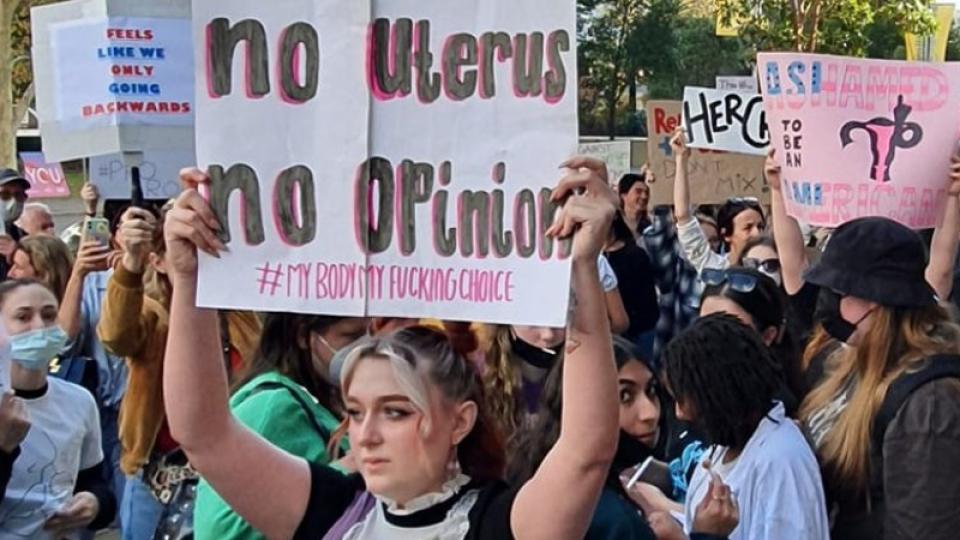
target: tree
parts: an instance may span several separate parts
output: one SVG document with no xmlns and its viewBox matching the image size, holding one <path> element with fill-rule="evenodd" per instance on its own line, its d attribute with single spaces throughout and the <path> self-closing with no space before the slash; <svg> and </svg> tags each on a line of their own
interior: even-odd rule
<svg viewBox="0 0 960 540">
<path fill-rule="evenodd" d="M 58 0 L 0 0 L 0 167 L 13 167 L 16 162 L 16 131 L 34 97 L 30 57 L 30 34 L 29 11 L 31 7 L 51 3 Z"/>
<path fill-rule="evenodd" d="M 872 39 L 877 39 L 878 35 L 871 35 L 871 30 L 887 28 L 926 36 L 935 31 L 936 21 L 925 0 L 718 0 L 720 15 L 725 22 L 738 21 L 741 38 L 751 47 L 759 51 L 783 50 L 842 54 L 849 56 L 865 56 Z M 888 48 L 882 52 L 892 53 Z"/>
<path fill-rule="evenodd" d="M 669 57 L 670 63 L 667 69 L 650 72 L 646 80 L 650 97 L 654 99 L 678 99 L 682 97 L 684 86 L 714 87 L 717 75 L 749 74 L 754 52 L 745 49 L 739 39 L 718 37 L 715 34 L 715 20 L 711 18 L 680 16 L 675 21 L 672 29 L 673 43 Z"/>
<path fill-rule="evenodd" d="M 615 135 L 618 104 L 628 83 L 628 73 L 633 69 L 626 69 L 631 62 L 629 46 L 640 19 L 647 8 L 645 0 L 578 0 L 578 28 L 580 79 L 581 86 L 580 99 L 580 111 L 587 124 L 595 126 L 599 113 L 603 115 L 606 132 L 611 138 Z"/>
</svg>

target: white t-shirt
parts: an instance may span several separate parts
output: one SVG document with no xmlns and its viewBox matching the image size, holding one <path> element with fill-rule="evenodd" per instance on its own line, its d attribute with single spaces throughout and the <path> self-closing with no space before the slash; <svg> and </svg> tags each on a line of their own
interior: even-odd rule
<svg viewBox="0 0 960 540">
<path fill-rule="evenodd" d="M 740 522 L 728 540 L 829 540 L 829 525 L 820 472 L 814 453 L 794 421 L 786 417 L 783 404 L 778 402 L 760 423 L 739 457 L 727 464 L 722 463 L 726 448 L 713 446 L 704 455 L 704 459 L 710 458 L 717 473 L 730 488 L 739 505 Z M 685 507 L 685 530 L 689 534 L 697 507 L 709 490 L 710 474 L 699 464 L 691 479 Z"/>
<path fill-rule="evenodd" d="M 618 287 L 618 281 L 615 273 L 606 257 L 601 254 L 598 259 L 598 271 L 604 292 L 610 292 Z"/>
<path fill-rule="evenodd" d="M 29 432 L 20 446 L 21 454 L 15 461 L 5 496 L 0 504 L 0 540 L 59 540 L 43 530 L 43 524 L 72 498 L 79 471 L 93 467 L 103 460 L 98 411 L 94 400 L 87 390 L 77 385 L 52 377 L 48 381 L 48 391 L 39 398 L 25 400 L 31 424 Z M 69 538 L 79 538 L 79 530 Z"/>
</svg>

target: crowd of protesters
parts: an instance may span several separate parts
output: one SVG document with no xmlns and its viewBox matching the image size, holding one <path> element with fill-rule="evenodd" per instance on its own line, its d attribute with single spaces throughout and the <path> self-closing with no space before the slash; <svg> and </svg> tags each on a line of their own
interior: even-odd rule
<svg viewBox="0 0 960 540">
<path fill-rule="evenodd" d="M 447 321 L 206 310 L 197 308 L 197 250 L 215 254 L 225 249 L 214 234 L 220 225 L 199 191 L 208 178 L 196 169 L 181 173 L 182 195 L 133 208 L 128 201 L 99 202 L 95 187 L 83 186 L 86 219 L 56 235 L 55 215 L 45 205 L 27 201 L 28 182 L 14 169 L 0 171 L 0 331 L 0 355 L 11 364 L 0 406 L 0 539 L 91 539 L 96 530 L 117 529 L 124 540 L 332 538 L 355 539 L 770 539 L 956 539 L 960 526 L 960 336 L 952 294 L 960 239 L 960 156 L 944 181 L 946 200 L 936 230 L 924 235 L 881 217 L 855 219 L 831 230 L 812 230 L 786 213 L 777 155 L 769 154 L 764 172 L 771 200 L 733 198 L 720 205 L 691 206 L 685 139 L 680 131 L 672 138 L 676 170 L 672 204 L 651 205 L 650 171 L 608 179 L 605 164 L 590 158 L 572 158 L 552 195 L 561 208 L 548 235 L 572 238 L 571 272 L 571 305 L 566 329 Z"/>
</svg>

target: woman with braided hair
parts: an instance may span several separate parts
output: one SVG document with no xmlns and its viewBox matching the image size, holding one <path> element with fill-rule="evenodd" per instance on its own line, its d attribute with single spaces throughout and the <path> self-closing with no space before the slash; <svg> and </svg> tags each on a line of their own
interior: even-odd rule
<svg viewBox="0 0 960 540">
<path fill-rule="evenodd" d="M 722 477 L 739 505 L 740 523 L 730 536 L 730 540 L 827 539 L 829 535 L 824 493 L 815 456 L 796 424 L 786 417 L 783 404 L 774 400 L 781 381 L 780 371 L 769 349 L 754 330 L 732 315 L 714 314 L 702 318 L 667 346 L 663 356 L 666 383 L 675 398 L 677 418 L 692 422 L 700 428 L 711 444 L 693 475 L 684 507 L 685 530 L 689 533 L 696 507 L 711 493 L 710 483 Z"/>
</svg>

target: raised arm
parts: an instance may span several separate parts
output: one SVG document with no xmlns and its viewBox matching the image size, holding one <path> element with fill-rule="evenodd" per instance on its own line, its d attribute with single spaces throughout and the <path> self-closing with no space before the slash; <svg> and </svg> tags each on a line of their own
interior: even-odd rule
<svg viewBox="0 0 960 540">
<path fill-rule="evenodd" d="M 173 285 L 169 332 L 163 375 L 163 387 L 167 416 L 172 435 L 181 444 L 191 463 L 235 512 L 270 539 L 287 539 L 293 536 L 306 511 L 311 482 L 307 463 L 276 448 L 239 424 L 229 412 L 227 376 L 222 358 L 218 317 L 215 311 L 195 308 L 197 288 L 197 248 L 214 255 L 225 249 L 213 232 L 219 227 L 217 220 L 195 188 L 207 178 L 195 169 L 180 174 L 186 188 L 169 214 L 164 229 L 167 247 L 166 261 Z"/>
<path fill-rule="evenodd" d="M 139 208 L 129 208 L 122 217 L 118 235 L 124 247 L 121 261 L 108 281 L 106 295 L 103 302 L 101 318 L 97 328 L 98 336 L 105 348 L 115 355 L 133 359 L 140 357 L 149 335 L 148 329 L 156 323 L 155 317 L 144 317 L 144 290 L 143 276 L 149 254 L 154 248 L 154 233 L 157 219 L 149 212 Z"/>
<path fill-rule="evenodd" d="M 674 133 L 670 142 L 674 155 L 675 162 L 674 201 L 674 209 L 675 219 L 678 226 L 689 223 L 692 219 L 689 182 L 688 175 L 688 164 L 690 151 L 686 144 L 685 137 L 682 129 L 678 128 Z"/>
<path fill-rule="evenodd" d="M 801 290 L 804 284 L 803 274 L 809 265 L 802 234 L 798 221 L 787 213 L 783 193 L 781 175 L 781 168 L 775 156 L 775 150 L 770 150 L 765 165 L 764 174 L 772 192 L 771 199 L 771 212 L 774 236 L 781 265 L 784 288 L 788 294 L 795 295 Z"/>
<path fill-rule="evenodd" d="M 940 217 L 932 239 L 929 262 L 926 271 L 926 280 L 931 285 L 942 300 L 948 300 L 953 292 L 954 272 L 960 240 L 960 153 L 953 157 L 947 196 L 942 213 Z"/>
<path fill-rule="evenodd" d="M 572 316 L 568 327 L 563 377 L 563 406 L 559 438 L 531 479 L 521 488 L 512 508 L 511 525 L 515 537 L 525 539 L 582 538 L 586 532 L 616 449 L 618 434 L 618 407 L 616 373 L 613 361 L 611 336 L 605 301 L 597 267 L 597 258 L 606 239 L 616 207 L 616 198 L 608 187 L 605 165 L 596 160 L 578 157 L 565 165 L 573 171 L 561 182 L 554 195 L 556 200 L 568 197 L 557 222 L 549 231 L 552 236 L 565 237 L 574 233 L 572 273 Z M 585 188 L 583 195 L 572 195 L 579 188 Z"/>
<path fill-rule="evenodd" d="M 630 320 L 618 288 L 614 288 L 613 290 L 605 292 L 605 298 L 607 310 L 610 320 L 611 332 L 619 335 L 628 330 L 630 325 Z"/>
<path fill-rule="evenodd" d="M 81 325 L 81 309 L 84 283 L 86 276 L 93 272 L 107 270 L 110 246 L 102 246 L 97 242 L 83 241 L 80 245 L 75 263 L 62 300 L 58 314 L 58 322 L 67 334 L 71 341 L 77 338 Z"/>
</svg>

